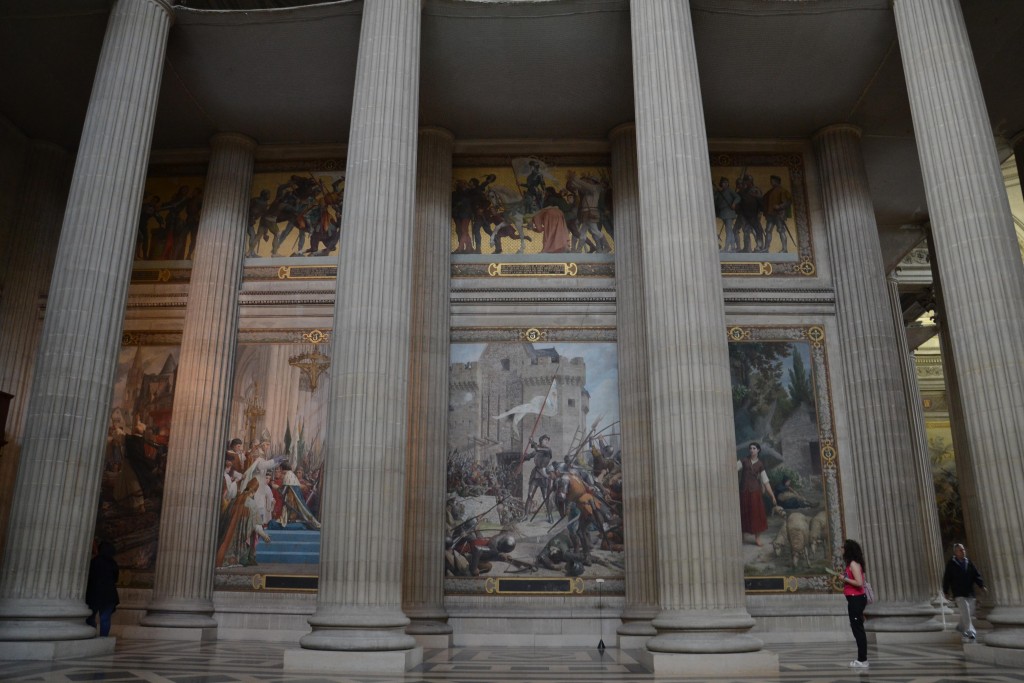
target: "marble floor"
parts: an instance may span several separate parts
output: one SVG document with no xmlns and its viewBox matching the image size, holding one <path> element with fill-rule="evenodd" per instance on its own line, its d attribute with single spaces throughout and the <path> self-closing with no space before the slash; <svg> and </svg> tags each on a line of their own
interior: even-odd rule
<svg viewBox="0 0 1024 683">
<path fill-rule="evenodd" d="M 119 641 L 114 655 L 100 658 L 49 662 L 0 662 L 0 681 L 31 682 L 208 683 L 266 682 L 283 683 L 312 683 L 320 681 L 342 683 L 567 683 L 664 682 L 684 680 L 673 677 L 654 678 L 639 666 L 628 651 L 606 650 L 603 655 L 596 650 L 505 648 L 455 648 L 447 650 L 424 650 L 424 663 L 404 676 L 362 675 L 333 676 L 286 674 L 282 667 L 284 651 L 295 645 L 246 642 L 187 643 L 164 641 Z M 859 674 L 846 667 L 853 654 L 851 644 L 772 644 L 771 649 L 779 655 L 781 672 L 777 678 L 729 678 L 716 681 L 779 681 L 797 683 L 821 683 L 832 681 L 923 683 L 989 683 L 1024 682 L 1024 672 L 965 662 L 961 645 L 873 645 L 869 652 L 870 670 Z"/>
</svg>

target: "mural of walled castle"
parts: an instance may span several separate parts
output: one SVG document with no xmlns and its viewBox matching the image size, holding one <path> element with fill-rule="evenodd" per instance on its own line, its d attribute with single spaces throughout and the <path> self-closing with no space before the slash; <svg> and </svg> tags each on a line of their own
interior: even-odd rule
<svg viewBox="0 0 1024 683">
<path fill-rule="evenodd" d="M 541 349 L 531 343 L 453 344 L 449 380 L 449 437 L 446 520 L 450 542 L 446 550 L 446 592 L 476 592 L 472 579 L 508 574 L 621 576 L 623 572 L 621 453 L 619 442 L 615 345 L 606 343 L 560 344 Z"/>
</svg>

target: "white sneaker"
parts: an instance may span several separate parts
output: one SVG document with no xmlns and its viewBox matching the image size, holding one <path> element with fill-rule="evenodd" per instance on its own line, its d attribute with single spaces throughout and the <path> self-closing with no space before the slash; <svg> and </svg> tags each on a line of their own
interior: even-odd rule
<svg viewBox="0 0 1024 683">
<path fill-rule="evenodd" d="M 865 661 L 854 660 L 850 662 L 849 667 L 855 669 L 869 669 L 869 662 Z"/>
</svg>

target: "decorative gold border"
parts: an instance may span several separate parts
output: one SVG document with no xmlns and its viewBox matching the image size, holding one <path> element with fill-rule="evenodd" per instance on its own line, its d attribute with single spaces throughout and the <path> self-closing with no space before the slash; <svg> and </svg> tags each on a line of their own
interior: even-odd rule
<svg viewBox="0 0 1024 683">
<path fill-rule="evenodd" d="M 503 582 L 515 583 L 518 579 L 494 577 L 489 577 L 484 582 L 485 588 L 485 592 L 490 595 L 542 595 L 546 596 L 555 595 L 582 595 L 584 592 L 584 581 L 580 577 L 561 579 L 556 578 L 555 580 L 563 580 L 567 581 L 568 589 L 563 591 L 529 591 L 503 590 L 501 586 Z"/>
<path fill-rule="evenodd" d="M 487 271 L 491 277 L 555 277 L 578 276 L 578 264 L 570 262 L 511 262 L 495 263 L 488 264 Z"/>
<path fill-rule="evenodd" d="M 781 592 L 792 593 L 797 593 L 799 586 L 799 579 L 795 576 L 778 576 L 764 575 L 766 576 L 748 577 L 746 578 L 755 578 L 759 580 L 774 579 L 781 580 L 783 587 Z M 744 592 L 748 594 L 776 594 L 781 591 L 775 590 L 755 590 L 748 589 Z"/>
<path fill-rule="evenodd" d="M 294 587 L 282 588 L 269 588 L 266 584 L 267 574 L 253 574 L 251 584 L 253 589 L 257 591 L 280 592 L 291 592 L 314 593 L 318 592 L 318 588 L 298 588 Z M 274 577 L 303 579 L 316 578 L 315 575 L 273 574 Z"/>
</svg>

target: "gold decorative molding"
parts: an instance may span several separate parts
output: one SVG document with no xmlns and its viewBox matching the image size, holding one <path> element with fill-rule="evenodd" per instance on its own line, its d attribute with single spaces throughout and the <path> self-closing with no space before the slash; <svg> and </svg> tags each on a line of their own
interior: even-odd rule
<svg viewBox="0 0 1024 683">
<path fill-rule="evenodd" d="M 540 262 L 514 262 L 510 263 L 488 263 L 487 272 L 492 277 L 557 277 L 576 276 L 578 272 L 578 264 L 571 262 L 550 263 Z"/>
</svg>

